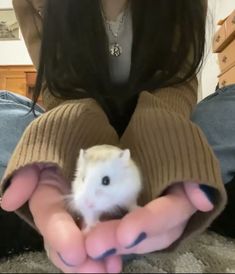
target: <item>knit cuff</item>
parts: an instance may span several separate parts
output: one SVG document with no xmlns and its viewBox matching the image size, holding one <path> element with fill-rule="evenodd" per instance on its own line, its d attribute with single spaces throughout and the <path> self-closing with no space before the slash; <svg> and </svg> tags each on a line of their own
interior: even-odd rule
<svg viewBox="0 0 235 274">
<path fill-rule="evenodd" d="M 59 167 L 61 174 L 68 183 L 72 181 L 76 165 L 76 161 L 81 148 L 85 149 L 94 145 L 109 144 L 114 145 L 118 144 L 119 140 L 115 130 L 111 127 L 105 114 L 99 105 L 93 99 L 69 100 L 37 118 L 28 126 L 15 149 L 6 169 L 1 186 L 1 192 L 5 192 L 5 185 L 14 174 L 23 167 L 37 163 L 49 164 Z M 27 215 L 28 222 L 33 225 L 32 218 L 28 209 L 28 204 L 18 212 L 21 217 Z"/>
<path fill-rule="evenodd" d="M 144 205 L 159 196 L 170 186 L 179 182 L 187 182 L 187 181 L 205 184 L 214 188 L 216 193 L 214 209 L 212 211 L 204 213 L 199 211 L 192 216 L 187 226 L 181 239 L 193 234 L 197 234 L 207 228 L 210 224 L 221 212 L 224 208 L 226 203 L 226 193 L 221 178 L 219 163 L 202 132 L 198 127 L 182 115 L 178 115 L 175 111 L 165 110 L 162 105 L 154 95 L 147 92 L 142 92 L 140 96 L 134 113 L 126 130 L 121 139 L 122 147 L 131 149 L 133 158 L 139 165 L 143 174 L 144 184 L 143 192 L 140 200 L 140 204 Z"/>
</svg>

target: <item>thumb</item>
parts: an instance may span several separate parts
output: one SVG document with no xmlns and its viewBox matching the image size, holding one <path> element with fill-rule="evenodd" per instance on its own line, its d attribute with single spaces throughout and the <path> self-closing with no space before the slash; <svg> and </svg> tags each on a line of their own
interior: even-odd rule
<svg viewBox="0 0 235 274">
<path fill-rule="evenodd" d="M 195 208 L 203 212 L 211 211 L 214 207 L 213 203 L 212 202 L 208 197 L 202 190 L 204 190 L 199 186 L 203 186 L 196 183 L 190 182 L 185 182 L 184 184 L 184 188 L 187 195 L 189 199 Z M 211 190 L 213 191 L 212 187 Z"/>
<path fill-rule="evenodd" d="M 38 183 L 39 179 L 40 170 L 38 166 L 34 165 L 29 166 L 25 167 L 17 172 L 13 178 L 11 178 L 11 181 L 9 186 L 2 197 L 1 206 L 2 209 L 9 212 L 17 210 L 19 208 L 27 202 L 36 188 Z"/>
</svg>

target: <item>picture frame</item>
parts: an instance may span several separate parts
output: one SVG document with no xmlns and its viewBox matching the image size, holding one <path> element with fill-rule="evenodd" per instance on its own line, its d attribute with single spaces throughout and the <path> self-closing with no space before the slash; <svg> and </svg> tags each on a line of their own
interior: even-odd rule
<svg viewBox="0 0 235 274">
<path fill-rule="evenodd" d="M 13 9 L 7 8 L 9 9 L 0 9 L 0 41 L 21 40 L 20 39 L 20 32 L 19 25 L 17 21 L 15 13 Z"/>
</svg>

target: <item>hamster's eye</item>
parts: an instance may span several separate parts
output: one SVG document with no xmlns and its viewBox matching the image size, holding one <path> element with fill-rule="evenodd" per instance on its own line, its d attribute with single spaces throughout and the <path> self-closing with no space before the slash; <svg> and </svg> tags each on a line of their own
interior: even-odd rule
<svg viewBox="0 0 235 274">
<path fill-rule="evenodd" d="M 110 178 L 107 176 L 106 176 L 102 178 L 102 185 L 106 186 L 110 185 Z"/>
</svg>

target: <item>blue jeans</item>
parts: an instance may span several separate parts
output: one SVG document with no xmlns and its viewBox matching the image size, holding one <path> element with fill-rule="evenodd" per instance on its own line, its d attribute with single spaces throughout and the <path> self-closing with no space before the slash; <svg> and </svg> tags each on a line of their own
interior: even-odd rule
<svg viewBox="0 0 235 274">
<path fill-rule="evenodd" d="M 235 85 L 231 85 L 223 88 L 218 89 L 212 94 L 207 97 L 198 104 L 195 110 L 192 115 L 192 121 L 196 123 L 202 130 L 206 136 L 216 155 L 220 162 L 222 173 L 223 182 L 227 183 L 231 181 L 235 175 Z"/>
<path fill-rule="evenodd" d="M 31 100 L 23 96 L 18 95 L 11 92 L 5 91 L 0 91 L 0 180 L 1 180 L 7 165 L 12 153 L 23 133 L 26 127 L 36 118 L 32 112 L 28 113 L 30 109 L 32 104 Z M 35 108 L 35 114 L 38 116 L 45 112 L 40 106 L 36 105 Z"/>
</svg>

